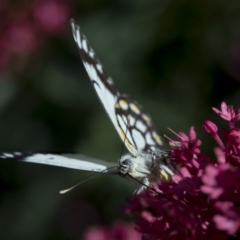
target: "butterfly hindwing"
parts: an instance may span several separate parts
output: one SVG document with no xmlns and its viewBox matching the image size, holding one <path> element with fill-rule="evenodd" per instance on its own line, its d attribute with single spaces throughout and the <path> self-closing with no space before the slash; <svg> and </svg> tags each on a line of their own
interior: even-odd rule
<svg viewBox="0 0 240 240">
<path fill-rule="evenodd" d="M 80 27 L 76 25 L 74 21 L 71 19 L 72 32 L 80 55 L 87 72 L 95 90 L 101 102 L 122 140 L 129 151 L 135 156 L 140 149 L 145 151 L 158 149 L 162 146 L 162 142 L 150 117 L 140 104 L 132 100 L 126 95 L 122 95 L 115 86 L 112 79 L 107 74 L 104 70 L 94 51 L 87 40 L 85 36 L 81 31 Z"/>
<path fill-rule="evenodd" d="M 162 144 L 161 137 L 157 134 L 157 130 L 149 115 L 140 104 L 133 100 L 127 95 L 121 95 L 118 99 L 117 103 L 115 105 L 115 111 L 119 127 L 123 133 L 125 130 L 126 139 L 133 143 L 137 150 L 146 151 L 150 150 L 154 151 L 161 148 Z M 128 130 L 124 129 L 127 125 Z"/>
</svg>

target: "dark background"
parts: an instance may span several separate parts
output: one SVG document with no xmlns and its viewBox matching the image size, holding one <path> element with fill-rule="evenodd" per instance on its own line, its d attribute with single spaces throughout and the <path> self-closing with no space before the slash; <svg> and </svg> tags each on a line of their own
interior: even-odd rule
<svg viewBox="0 0 240 240">
<path fill-rule="evenodd" d="M 203 1 L 181 0 L 177 1 L 145 0 L 134 1 L 94 0 L 70 1 L 65 0 L 12 1 L 2 0 L 0 8 L 0 151 L 38 151 L 79 152 L 98 158 L 116 162 L 121 153 L 122 143 L 98 100 L 79 57 L 70 29 L 69 20 L 73 16 L 87 36 L 108 73 L 112 76 L 119 90 L 130 95 L 141 103 L 151 115 L 161 134 L 176 138 L 167 130 L 167 126 L 176 131 L 187 132 L 191 125 L 196 126 L 198 135 L 203 141 L 202 150 L 212 157 L 214 142 L 202 129 L 202 122 L 207 119 L 218 122 L 219 126 L 226 126 L 211 110 L 212 106 L 219 107 L 222 100 L 239 108 L 240 54 L 240 1 Z M 120 213 L 120 207 L 133 192 L 136 185 L 116 176 L 98 176 L 65 195 L 59 195 L 59 190 L 66 188 L 90 177 L 92 173 L 42 165 L 1 161 L 0 166 L 1 193 L 0 202 L 0 239 L 72 239 L 80 239 L 84 230 L 91 225 L 110 225 L 114 220 L 123 217 Z"/>
</svg>

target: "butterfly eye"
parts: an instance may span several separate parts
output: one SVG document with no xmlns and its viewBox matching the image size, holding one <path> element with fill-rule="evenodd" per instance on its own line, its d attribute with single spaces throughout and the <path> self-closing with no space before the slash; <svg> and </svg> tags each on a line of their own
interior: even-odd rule
<svg viewBox="0 0 240 240">
<path fill-rule="evenodd" d="M 129 158 L 125 159 L 121 159 L 119 165 L 120 165 L 119 168 L 119 172 L 124 175 L 128 173 L 129 172 L 129 168 L 130 170 L 133 166 L 133 161 Z"/>
<path fill-rule="evenodd" d="M 125 166 L 129 166 L 133 163 L 132 162 L 130 159 L 126 159 L 120 163 L 122 164 L 120 165 Z"/>
</svg>

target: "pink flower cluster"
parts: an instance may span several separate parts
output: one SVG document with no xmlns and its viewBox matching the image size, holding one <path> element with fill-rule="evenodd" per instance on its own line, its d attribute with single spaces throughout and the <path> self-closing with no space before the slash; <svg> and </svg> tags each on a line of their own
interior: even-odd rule
<svg viewBox="0 0 240 240">
<path fill-rule="evenodd" d="M 135 230 L 132 224 L 129 224 L 121 222 L 117 222 L 110 228 L 92 227 L 87 230 L 84 235 L 84 240 L 139 240 L 141 239 L 141 235 Z"/>
<path fill-rule="evenodd" d="M 13 4 L 11 1 L 1 0 L 0 9 L 1 20 L 0 43 L 0 72 L 6 71 L 9 68 L 20 67 L 15 65 L 21 64 L 26 61 L 40 50 L 40 48 L 47 39 L 61 33 L 68 26 L 70 14 L 72 8 L 71 1 L 63 0 L 36 0 L 32 1 L 28 0 L 17 2 Z"/>
<path fill-rule="evenodd" d="M 174 148 L 170 153 L 170 158 L 176 165 L 180 165 L 177 174 L 173 176 L 171 182 L 163 182 L 159 183 L 155 186 L 156 192 L 148 190 L 141 193 L 139 196 L 135 195 L 129 202 L 125 209 L 126 213 L 137 213 L 139 216 L 136 222 L 138 229 L 143 235 L 143 239 L 148 239 L 155 240 L 159 239 L 170 240 L 185 239 L 198 240 L 207 239 L 211 240 L 240 239 L 240 128 L 236 127 L 236 122 L 240 120 L 240 110 L 235 110 L 230 106 L 223 102 L 220 109 L 212 108 L 219 116 L 228 122 L 229 128 L 222 130 L 221 137 L 218 128 L 212 121 L 205 121 L 203 125 L 204 129 L 215 139 L 218 145 L 215 149 L 216 160 L 213 160 L 204 154 L 200 149 L 201 142 L 197 137 L 194 127 L 191 127 L 188 135 L 181 133 L 177 134 L 178 141 L 171 140 L 170 143 Z"/>
</svg>

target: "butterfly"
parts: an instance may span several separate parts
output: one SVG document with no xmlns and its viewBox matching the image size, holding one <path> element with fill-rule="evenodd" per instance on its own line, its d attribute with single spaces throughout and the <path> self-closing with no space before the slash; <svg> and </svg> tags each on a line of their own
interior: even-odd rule
<svg viewBox="0 0 240 240">
<path fill-rule="evenodd" d="M 0 158 L 7 159 L 12 159 L 27 162 L 38 163 L 82 170 L 118 174 L 124 177 L 133 179 L 143 184 L 143 186 L 147 186 L 152 182 L 163 179 L 168 180 L 174 172 L 174 169 L 168 158 L 168 152 L 161 149 L 163 144 L 160 136 L 149 114 L 145 111 L 143 107 L 134 100 L 131 99 L 128 95 L 122 94 L 117 90 L 111 77 L 106 73 L 92 48 L 78 25 L 72 20 L 70 21 L 74 40 L 77 46 L 81 59 L 99 99 L 121 139 L 129 152 L 121 157 L 116 164 L 94 159 L 80 154 L 64 154 L 42 153 L 23 153 L 19 152 L 7 153 L 1 153 Z"/>
</svg>

